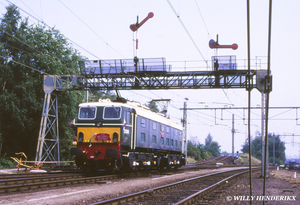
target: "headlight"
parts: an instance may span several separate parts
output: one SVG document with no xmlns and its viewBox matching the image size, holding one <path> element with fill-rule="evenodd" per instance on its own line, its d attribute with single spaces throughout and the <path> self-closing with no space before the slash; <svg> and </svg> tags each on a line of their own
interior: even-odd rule
<svg viewBox="0 0 300 205">
<path fill-rule="evenodd" d="M 84 137 L 84 133 L 82 132 L 80 132 L 78 136 L 78 142 L 83 142 Z"/>
<path fill-rule="evenodd" d="M 113 143 L 117 143 L 118 141 L 118 133 L 114 132 L 116 133 L 113 133 Z"/>
<path fill-rule="evenodd" d="M 139 162 L 135 161 L 133 161 L 133 166 L 139 166 Z"/>
</svg>

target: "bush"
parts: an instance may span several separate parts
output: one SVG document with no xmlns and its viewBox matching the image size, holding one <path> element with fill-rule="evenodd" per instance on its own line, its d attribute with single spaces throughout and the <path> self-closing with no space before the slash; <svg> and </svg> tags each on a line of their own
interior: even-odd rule
<svg viewBox="0 0 300 205">
<path fill-rule="evenodd" d="M 0 169 L 11 168 L 15 168 L 16 166 L 16 165 L 13 161 L 13 160 L 6 156 L 8 155 L 6 153 L 4 154 L 0 157 Z"/>
<path fill-rule="evenodd" d="M 195 163 L 197 161 L 192 157 L 187 157 L 187 163 Z"/>
<path fill-rule="evenodd" d="M 249 163 L 249 155 L 248 153 L 244 153 L 240 155 L 238 159 L 234 160 L 235 164 L 239 164 L 237 165 L 241 164 L 248 165 Z M 258 159 L 252 156 L 251 157 L 251 161 L 252 165 L 261 165 L 261 161 Z"/>
</svg>

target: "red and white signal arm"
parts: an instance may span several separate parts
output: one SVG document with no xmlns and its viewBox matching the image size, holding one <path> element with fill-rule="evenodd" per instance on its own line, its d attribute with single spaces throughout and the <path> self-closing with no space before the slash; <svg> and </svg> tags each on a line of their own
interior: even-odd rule
<svg viewBox="0 0 300 205">
<path fill-rule="evenodd" d="M 236 50 L 238 47 L 239 46 L 235 43 L 231 45 L 220 45 L 212 39 L 209 41 L 209 47 L 213 49 L 214 48 L 230 48 L 234 50 Z"/>
</svg>

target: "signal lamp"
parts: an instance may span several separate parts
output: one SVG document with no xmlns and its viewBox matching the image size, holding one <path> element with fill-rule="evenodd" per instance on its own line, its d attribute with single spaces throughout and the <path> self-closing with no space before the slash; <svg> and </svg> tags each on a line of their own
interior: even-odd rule
<svg viewBox="0 0 300 205">
<path fill-rule="evenodd" d="M 118 133 L 114 132 L 116 133 L 113 133 L 113 143 L 117 143 L 118 141 Z"/>
<path fill-rule="evenodd" d="M 73 144 L 72 142 L 73 145 L 77 145 L 77 138 L 75 136 L 73 139 Z"/>
<path fill-rule="evenodd" d="M 83 142 L 84 134 L 83 132 L 80 132 L 78 138 L 78 142 Z"/>
</svg>

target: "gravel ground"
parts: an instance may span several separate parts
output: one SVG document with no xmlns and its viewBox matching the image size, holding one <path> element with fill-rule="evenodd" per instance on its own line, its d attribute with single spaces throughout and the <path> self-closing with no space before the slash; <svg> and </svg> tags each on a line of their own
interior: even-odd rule
<svg viewBox="0 0 300 205">
<path fill-rule="evenodd" d="M 287 204 L 291 205 L 295 205 L 300 204 L 300 172 L 297 173 L 297 178 L 293 177 L 295 171 L 281 170 L 271 170 L 269 176 L 266 181 L 266 185 L 265 196 L 270 197 L 264 204 L 281 205 Z M 250 196 L 249 173 L 240 178 L 229 183 L 223 187 L 222 187 L 221 191 L 217 191 L 209 196 L 203 197 L 205 198 L 198 203 L 201 204 L 250 204 L 249 197 Z M 252 204 L 263 204 L 262 198 L 263 194 L 263 179 L 260 172 L 253 172 L 252 177 L 252 193 L 253 199 Z"/>
<path fill-rule="evenodd" d="M 170 175 L 164 175 L 144 177 L 124 179 L 117 179 L 108 181 L 104 184 L 89 184 L 85 183 L 80 185 L 67 186 L 59 187 L 55 187 L 55 189 L 33 190 L 32 192 L 22 193 L 18 193 L 0 194 L 0 204 L 28 204 L 32 205 L 49 204 L 65 204 L 63 205 L 72 204 L 87 204 L 123 195 L 129 194 L 135 192 L 152 188 L 157 186 L 171 183 L 177 181 L 192 177 L 206 174 L 216 172 L 233 169 L 234 168 L 220 168 L 216 169 L 205 169 L 197 171 L 192 171 Z"/>
<path fill-rule="evenodd" d="M 81 204 L 87 204 L 139 191 L 147 189 L 200 175 L 232 169 L 233 168 L 219 168 L 216 169 L 192 171 L 170 175 L 157 176 L 141 177 L 133 179 L 118 179 L 110 181 L 107 181 L 103 184 L 84 184 L 78 185 L 57 187 L 54 189 L 46 189 L 34 190 L 31 192 L 0 194 L 0 204 L 28 204 L 32 205 L 39 204 L 62 204 L 66 205 Z M 291 176 L 292 172 L 284 170 L 279 171 L 271 172 L 270 177 L 266 182 L 267 186 L 266 196 L 296 196 L 296 201 L 276 201 L 265 203 L 268 204 L 300 204 L 300 174 L 299 172 L 296 181 Z M 236 201 L 238 200 L 227 201 L 229 196 L 249 196 L 249 185 L 248 175 L 234 182 L 229 182 L 227 186 L 223 188 L 223 191 L 216 193 L 212 196 L 205 197 L 201 204 L 249 204 L 249 201 Z M 259 178 L 260 174 L 253 173 L 252 181 L 253 187 L 253 196 L 261 196 L 262 194 L 263 180 Z M 285 178 L 290 180 L 290 182 L 282 180 L 281 178 Z M 262 204 L 262 202 L 256 202 L 252 204 Z M 284 189 L 290 192 L 283 192 Z"/>
</svg>

